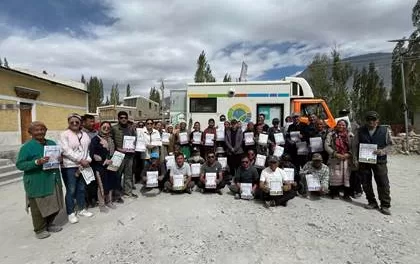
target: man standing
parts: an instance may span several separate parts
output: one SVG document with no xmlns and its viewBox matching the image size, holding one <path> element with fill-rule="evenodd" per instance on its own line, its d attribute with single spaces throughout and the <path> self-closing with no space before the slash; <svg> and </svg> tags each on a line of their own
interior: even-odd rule
<svg viewBox="0 0 420 264">
<path fill-rule="evenodd" d="M 379 126 L 379 114 L 374 111 L 368 111 L 365 116 L 366 124 L 358 129 L 355 135 L 354 142 L 356 157 L 359 157 L 360 143 L 377 145 L 377 149 L 372 153 L 377 155 L 377 160 L 376 164 L 364 163 L 359 163 L 359 172 L 362 177 L 362 186 L 369 204 L 364 207 L 367 209 L 379 209 L 372 185 L 372 171 L 374 176 L 376 184 L 381 207 L 380 212 L 386 215 L 390 215 L 391 214 L 390 210 L 391 202 L 389 181 L 388 177 L 387 158 L 388 147 L 392 144 L 387 128 L 384 126 Z"/>
<path fill-rule="evenodd" d="M 237 122 L 234 118 L 231 122 L 231 128 L 225 132 L 226 142 L 225 140 L 227 151 L 228 157 L 227 161 L 231 171 L 231 175 L 235 175 L 235 170 L 239 167 L 240 163 L 240 158 L 243 153 L 242 144 L 243 138 L 243 134 L 240 127 L 239 127 Z"/>
<path fill-rule="evenodd" d="M 185 162 L 184 154 L 181 152 L 179 152 L 175 154 L 175 160 L 176 164 L 170 170 L 170 174 L 169 181 L 165 182 L 165 190 L 169 191 L 180 192 L 186 192 L 190 194 L 192 193 L 192 189 L 195 185 L 193 181 L 192 180 L 192 176 L 191 169 L 189 164 Z M 182 176 L 183 178 L 183 184 L 184 184 L 180 189 L 174 188 L 174 176 Z"/>
<path fill-rule="evenodd" d="M 201 192 L 204 193 L 204 191 L 209 190 L 211 189 L 206 188 L 206 178 L 208 173 L 215 173 L 216 175 L 216 179 L 215 183 L 216 183 L 215 191 L 220 195 L 222 195 L 222 190 L 225 186 L 225 183 L 223 179 L 223 172 L 221 164 L 216 160 L 216 157 L 214 152 L 208 152 L 207 157 L 207 161 L 201 167 L 200 177 L 200 181 L 198 183 L 198 188 L 199 186 Z"/>
<path fill-rule="evenodd" d="M 82 130 L 87 133 L 90 139 L 93 139 L 98 133 L 98 131 L 94 128 L 95 124 L 95 118 L 94 116 L 89 114 L 86 114 L 82 116 Z"/>
<path fill-rule="evenodd" d="M 215 121 L 212 117 L 208 121 L 208 126 L 204 131 L 202 137 L 202 141 L 204 145 L 203 148 L 204 152 L 200 155 L 205 156 L 206 156 L 208 151 L 214 151 L 215 147 L 216 134 Z M 208 139 L 208 137 L 212 137 L 214 139 L 210 140 Z M 214 135 L 212 136 L 206 136 L 208 135 Z"/>
<path fill-rule="evenodd" d="M 257 124 L 256 124 L 257 126 L 261 125 L 263 126 L 263 130 L 264 132 L 268 132 L 269 128 L 270 127 L 266 124 L 265 123 L 265 114 L 261 113 L 258 116 Z"/>
<path fill-rule="evenodd" d="M 298 151 L 296 143 L 301 142 L 307 142 L 308 140 L 305 133 L 307 124 L 300 122 L 300 113 L 293 113 L 292 115 L 293 123 L 289 125 L 288 130 L 286 136 L 286 146 L 285 151 L 290 154 L 293 163 L 298 171 L 300 170 L 300 167 L 305 165 L 307 160 L 307 154 L 302 155 L 298 155 Z M 293 135 L 295 132 L 297 136 Z"/>
<path fill-rule="evenodd" d="M 120 190 L 123 189 L 124 195 L 129 196 L 127 197 L 137 198 L 138 196 L 132 192 L 133 184 L 133 173 L 132 173 L 134 154 L 134 150 L 124 149 L 124 136 L 135 136 L 136 134 L 133 128 L 128 125 L 128 114 L 124 111 L 119 111 L 118 114 L 118 123 L 112 127 L 112 137 L 115 144 L 116 150 L 125 154 L 125 156 L 119 168 L 118 173 L 119 184 L 121 184 L 122 175 L 124 174 L 124 185 L 122 189 L 120 186 Z M 117 202 L 123 202 L 120 196 L 117 200 Z"/>
<path fill-rule="evenodd" d="M 278 142 L 275 141 L 276 135 L 274 134 L 282 133 L 282 132 L 279 125 L 280 125 L 280 121 L 278 118 L 274 118 L 272 121 L 272 125 L 273 125 L 268 131 L 268 139 L 270 146 L 269 150 L 269 154 L 272 155 L 276 146 L 276 145 L 280 145 L 284 146 L 285 142 L 282 143 Z"/>
</svg>

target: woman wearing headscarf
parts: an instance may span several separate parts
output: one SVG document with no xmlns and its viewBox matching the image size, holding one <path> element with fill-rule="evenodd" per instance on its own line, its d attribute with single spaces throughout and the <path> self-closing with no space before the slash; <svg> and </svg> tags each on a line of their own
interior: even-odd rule
<svg viewBox="0 0 420 264">
<path fill-rule="evenodd" d="M 176 132 L 175 137 L 175 145 L 176 143 L 179 147 L 180 153 L 181 151 L 184 155 L 187 160 L 189 158 L 191 154 L 190 143 L 188 139 L 190 138 L 190 133 L 188 128 L 187 130 L 187 125 L 185 121 L 181 121 L 179 131 Z M 184 136 L 182 135 L 186 135 L 186 137 L 184 138 Z M 186 139 L 187 140 L 183 140 L 183 139 Z"/>
<path fill-rule="evenodd" d="M 353 163 L 353 156 L 351 151 L 352 149 L 353 138 L 352 134 L 348 132 L 347 127 L 348 123 L 344 120 L 339 120 L 334 130 L 327 135 L 324 146 L 330 157 L 328 164 L 330 168 L 330 187 L 329 187 L 331 198 L 338 199 L 340 190 L 344 190 L 344 200 L 351 201 L 350 194 L 350 183 L 349 183 L 351 171 L 351 167 Z"/>
<path fill-rule="evenodd" d="M 97 193 L 99 204 L 100 212 L 108 213 L 108 208 L 115 209 L 117 208 L 112 202 L 112 192 L 118 188 L 118 184 L 117 175 L 115 171 L 107 170 L 108 166 L 112 164 L 111 159 L 114 153 L 115 149 L 115 145 L 111 136 L 111 123 L 107 121 L 101 122 L 100 129 L 98 135 L 93 138 L 90 145 L 90 153 L 92 160 L 91 165 L 95 173 L 97 183 L 98 187 Z"/>
<path fill-rule="evenodd" d="M 64 183 L 66 187 L 66 193 L 65 197 L 66 207 L 69 222 L 73 224 L 78 222 L 78 218 L 75 213 L 75 208 L 74 199 L 76 198 L 79 212 L 78 213 L 79 216 L 90 217 L 94 215 L 85 208 L 85 190 L 86 184 L 84 179 L 80 172 L 80 168 L 88 168 L 92 159 L 89 154 L 89 145 L 91 141 L 87 133 L 81 130 L 81 117 L 77 114 L 71 114 L 68 118 L 68 129 L 63 132 L 60 137 L 60 143 L 62 150 L 63 161 L 62 174 Z"/>
<path fill-rule="evenodd" d="M 45 139 L 47 128 L 44 123 L 37 121 L 31 123 L 29 129 L 32 139 L 26 142 L 21 148 L 18 155 L 16 166 L 18 169 L 24 171 L 23 179 L 24 187 L 26 193 L 28 205 L 30 207 L 35 236 L 39 239 L 50 237 L 50 232 L 60 232 L 62 228 L 53 224 L 54 219 L 63 207 L 63 199 L 62 186 L 59 169 L 52 169 L 44 170 L 42 166 L 50 160 L 50 156 L 44 156 L 44 146 L 53 146 L 57 144 L 54 141 Z"/>
</svg>

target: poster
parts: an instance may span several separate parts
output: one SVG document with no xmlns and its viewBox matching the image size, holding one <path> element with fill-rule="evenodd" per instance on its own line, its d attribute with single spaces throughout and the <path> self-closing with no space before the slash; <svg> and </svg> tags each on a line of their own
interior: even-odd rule
<svg viewBox="0 0 420 264">
<path fill-rule="evenodd" d="M 214 139 L 215 135 L 213 134 L 206 134 L 205 139 L 205 145 L 208 146 L 213 146 L 214 144 Z"/>
<path fill-rule="evenodd" d="M 61 149 L 59 145 L 47 145 L 45 146 L 44 147 L 44 157 L 49 157 L 49 161 L 43 164 L 43 170 L 56 169 L 58 169 L 60 164 L 59 157 L 60 159 L 61 153 Z"/>
<path fill-rule="evenodd" d="M 145 152 L 146 150 L 146 146 L 144 137 L 145 137 L 143 129 L 137 128 L 136 131 L 137 138 L 136 143 L 135 151 L 140 152 Z"/>
<path fill-rule="evenodd" d="M 136 144 L 135 146 L 136 141 L 136 137 L 134 136 L 124 136 L 123 139 L 123 149 L 124 149 L 128 152 L 134 152 L 136 148 Z"/>
<path fill-rule="evenodd" d="M 241 199 L 245 199 L 248 200 L 253 198 L 252 191 L 252 183 L 241 183 L 240 185 L 241 195 Z"/>
<path fill-rule="evenodd" d="M 173 175 L 173 190 L 183 190 L 184 186 L 184 176 L 182 175 Z"/>
<path fill-rule="evenodd" d="M 188 136 L 187 132 L 180 132 L 179 135 L 180 144 L 183 145 L 188 144 Z"/>
<path fill-rule="evenodd" d="M 289 183 L 293 183 L 294 181 L 295 173 L 295 169 L 293 168 L 284 168 L 285 176 L 286 176 L 283 180 L 285 181 L 283 182 Z"/>
<path fill-rule="evenodd" d="M 194 132 L 193 135 L 193 139 L 192 143 L 195 144 L 200 145 L 201 143 L 202 136 L 202 132 Z"/>
<path fill-rule="evenodd" d="M 80 171 L 86 183 L 86 185 L 90 184 L 91 182 L 95 180 L 95 176 L 93 171 L 91 167 L 90 166 L 85 168 L 80 168 Z"/>
<path fill-rule="evenodd" d="M 147 179 L 146 183 L 146 187 L 151 188 L 159 187 L 158 186 L 158 171 L 147 171 L 146 174 Z"/>
<path fill-rule="evenodd" d="M 299 155 L 307 155 L 308 153 L 308 149 L 307 142 L 298 142 L 296 143 L 297 153 Z"/>
<path fill-rule="evenodd" d="M 117 171 L 121 165 L 123 160 L 125 156 L 125 154 L 118 151 L 115 151 L 111 159 L 112 163 L 107 167 L 108 170 L 113 171 Z"/>
<path fill-rule="evenodd" d="M 320 181 L 318 176 L 313 174 L 308 174 L 307 173 L 306 178 L 307 183 L 308 191 L 320 191 L 321 189 Z"/>
<path fill-rule="evenodd" d="M 290 132 L 290 135 L 291 141 L 296 142 L 300 142 L 300 132 L 298 131 L 294 131 Z"/>
<path fill-rule="evenodd" d="M 205 188 L 210 189 L 216 189 L 216 185 L 217 173 L 206 173 L 205 177 L 206 179 Z"/>
<path fill-rule="evenodd" d="M 283 194 L 283 188 L 282 190 L 283 183 L 281 178 L 273 177 L 275 178 L 270 179 L 269 183 L 270 191 L 270 195 L 273 196 L 279 196 Z"/>
<path fill-rule="evenodd" d="M 223 170 L 224 169 L 227 167 L 227 157 L 218 157 L 217 160 L 221 165 Z"/>
<path fill-rule="evenodd" d="M 169 144 L 170 134 L 166 132 L 163 132 L 162 135 L 162 143 L 163 145 L 167 145 Z"/>
<path fill-rule="evenodd" d="M 324 146 L 323 141 L 321 137 L 313 137 L 309 139 L 310 143 L 310 148 L 312 153 L 317 152 L 322 152 L 324 150 Z"/>
<path fill-rule="evenodd" d="M 222 129 L 218 128 L 217 130 L 216 128 L 216 140 L 219 141 L 224 141 L 225 139 L 225 133 L 224 128 Z"/>
<path fill-rule="evenodd" d="M 151 136 L 151 141 L 150 145 L 155 146 L 162 146 L 162 141 L 161 137 L 159 133 L 152 133 Z"/>
<path fill-rule="evenodd" d="M 255 164 L 255 166 L 261 168 L 265 168 L 266 159 L 267 157 L 265 155 L 257 154 Z"/>
<path fill-rule="evenodd" d="M 199 163 L 195 163 L 190 165 L 191 169 L 192 178 L 193 177 L 199 177 L 200 175 L 201 168 L 201 164 Z"/>
<path fill-rule="evenodd" d="M 246 132 L 245 131 L 244 136 L 245 145 L 249 146 L 250 145 L 255 145 L 254 137 L 254 133 L 252 132 Z"/>
<path fill-rule="evenodd" d="M 377 150 L 377 144 L 368 144 L 360 143 L 359 150 L 359 162 L 364 163 L 376 164 L 377 162 L 377 155 L 373 152 Z"/>
<path fill-rule="evenodd" d="M 273 156 L 275 156 L 279 158 L 283 155 L 284 151 L 284 147 L 280 146 L 275 146 Z"/>
<path fill-rule="evenodd" d="M 258 144 L 263 145 L 267 145 L 268 139 L 268 134 L 260 133 L 259 136 L 258 140 Z"/>
<path fill-rule="evenodd" d="M 168 156 L 165 157 L 166 162 L 166 166 L 169 171 L 170 169 L 175 167 L 176 163 L 175 162 L 175 157 L 172 155 Z"/>
<path fill-rule="evenodd" d="M 284 145 L 285 143 L 284 134 L 282 133 L 275 133 L 274 136 L 275 141 L 276 145 Z"/>
</svg>

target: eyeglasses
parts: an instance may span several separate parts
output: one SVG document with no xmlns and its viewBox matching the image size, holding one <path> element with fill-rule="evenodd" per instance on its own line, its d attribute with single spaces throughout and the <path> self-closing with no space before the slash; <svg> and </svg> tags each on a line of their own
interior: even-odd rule
<svg viewBox="0 0 420 264">
<path fill-rule="evenodd" d="M 121 116 L 121 117 L 118 118 L 120 119 L 127 119 L 129 118 L 125 116 Z"/>
<path fill-rule="evenodd" d="M 109 126 L 104 126 L 106 127 L 102 127 L 102 129 L 107 130 L 111 129 L 110 128 Z"/>
<path fill-rule="evenodd" d="M 145 123 L 148 125 L 153 125 L 153 123 L 149 122 Z"/>
<path fill-rule="evenodd" d="M 81 123 L 78 121 L 72 121 L 68 123 L 73 124 L 79 125 Z"/>
</svg>

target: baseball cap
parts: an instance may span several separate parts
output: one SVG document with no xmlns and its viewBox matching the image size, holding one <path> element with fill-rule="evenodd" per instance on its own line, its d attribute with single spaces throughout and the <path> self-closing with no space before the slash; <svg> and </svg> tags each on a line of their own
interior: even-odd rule
<svg viewBox="0 0 420 264">
<path fill-rule="evenodd" d="M 274 156 L 269 156 L 268 159 L 268 163 L 277 163 L 278 161 L 278 159 Z"/>
<path fill-rule="evenodd" d="M 366 113 L 365 117 L 366 119 L 371 118 L 377 119 L 379 118 L 379 114 L 375 111 L 369 111 L 367 112 Z"/>
</svg>

